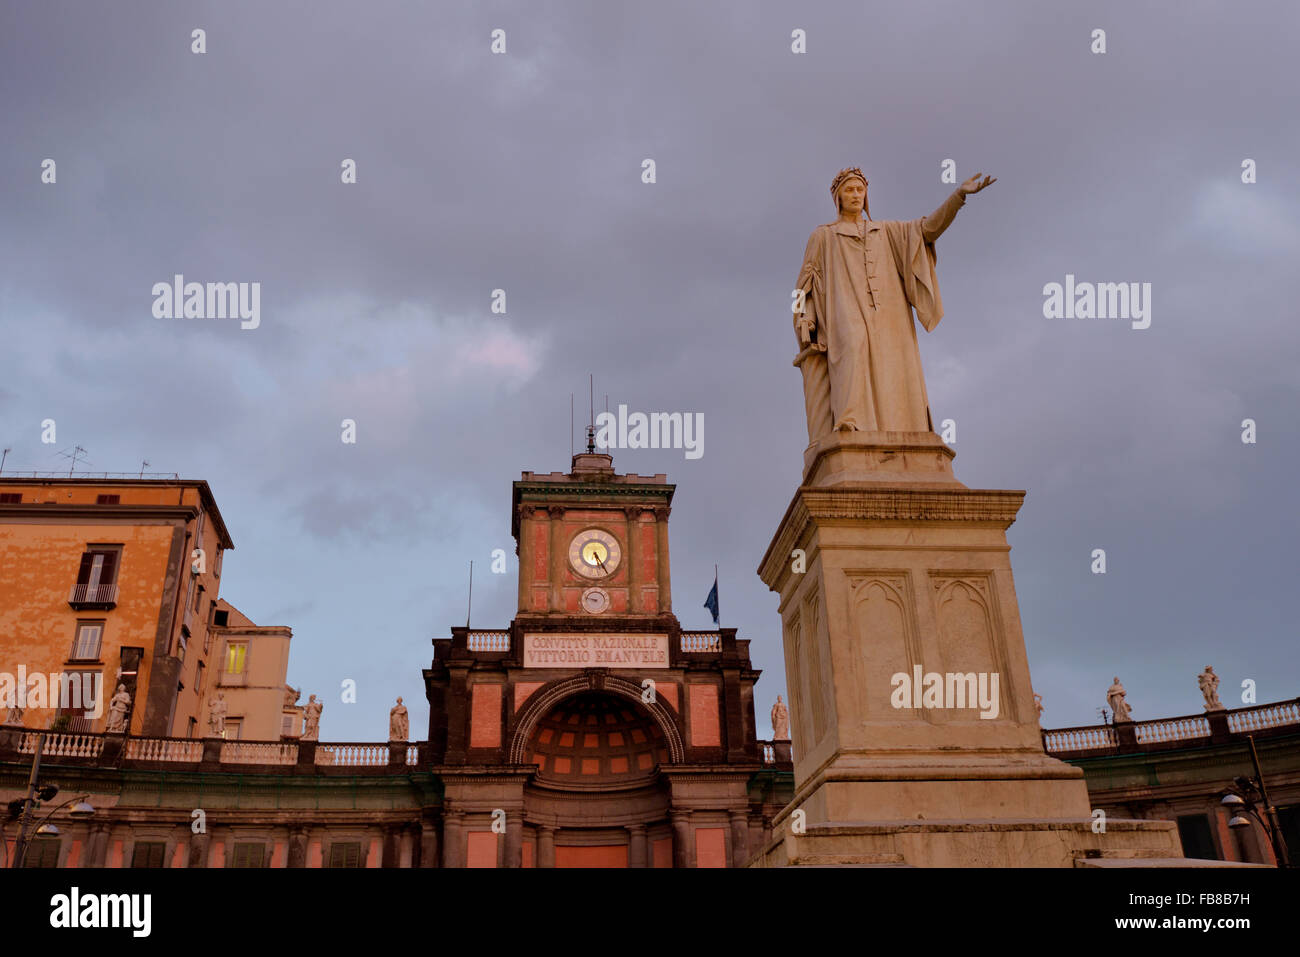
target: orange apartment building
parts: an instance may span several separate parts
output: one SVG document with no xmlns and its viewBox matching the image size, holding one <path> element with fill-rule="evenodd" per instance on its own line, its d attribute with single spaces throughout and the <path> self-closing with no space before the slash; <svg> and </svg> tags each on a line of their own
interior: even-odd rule
<svg viewBox="0 0 1300 957">
<path fill-rule="evenodd" d="M 131 695 L 126 728 L 131 735 L 198 738 L 208 734 L 208 701 L 219 690 L 227 693 L 229 735 L 270 741 L 299 728 L 301 708 L 290 703 L 285 684 L 291 630 L 281 627 L 259 628 L 218 596 L 224 555 L 234 546 L 207 482 L 177 478 L 49 477 L 0 476 L 0 674 L 19 677 L 63 675 L 99 677 L 103 690 L 102 715 L 89 719 L 82 708 L 58 708 L 57 688 L 47 688 L 46 701 L 27 699 L 22 724 L 32 728 L 62 727 L 70 731 L 101 732 L 108 718 L 108 703 L 120 683 Z"/>
</svg>

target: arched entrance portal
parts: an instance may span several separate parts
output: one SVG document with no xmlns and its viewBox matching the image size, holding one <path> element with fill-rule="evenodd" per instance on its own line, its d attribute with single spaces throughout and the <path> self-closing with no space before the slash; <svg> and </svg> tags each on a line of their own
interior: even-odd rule
<svg viewBox="0 0 1300 957">
<path fill-rule="evenodd" d="M 673 848 L 667 787 L 655 769 L 671 761 L 670 746 L 655 717 L 637 702 L 607 690 L 584 690 L 558 700 L 536 717 L 526 738 L 522 763 L 538 765 L 538 773 L 525 792 L 526 815 L 529 825 L 524 854 L 542 867 L 632 867 L 671 866 Z"/>
</svg>

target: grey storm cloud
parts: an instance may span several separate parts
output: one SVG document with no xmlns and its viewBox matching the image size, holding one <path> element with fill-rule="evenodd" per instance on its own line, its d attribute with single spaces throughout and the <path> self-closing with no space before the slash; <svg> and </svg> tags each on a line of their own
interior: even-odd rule
<svg viewBox="0 0 1300 957">
<path fill-rule="evenodd" d="M 666 472 L 677 483 L 672 538 L 675 610 L 688 628 L 708 624 L 702 605 L 716 563 L 721 575 L 722 621 L 754 640 L 760 719 L 785 687 L 776 602 L 754 573 L 799 478 L 805 437 L 789 295 L 809 231 L 832 219 L 828 184 L 847 165 L 868 171 L 872 216 L 907 220 L 930 212 L 950 190 L 939 168 L 953 158 L 961 179 L 980 169 L 999 183 L 971 199 L 937 247 L 946 318 L 920 342 L 935 421 L 954 419 L 957 476 L 968 486 L 1029 491 L 1010 543 L 1035 688 L 1050 727 L 1089 723 L 1119 673 L 1138 719 L 1200 710 L 1194 675 L 1214 663 L 1228 689 L 1257 680 L 1261 702 L 1294 696 L 1300 682 L 1290 595 L 1296 522 L 1297 361 L 1300 358 L 1290 279 L 1300 241 L 1292 40 L 1300 13 L 1290 4 L 6 4 L 0 29 L 0 437 L 12 468 L 52 469 L 61 462 L 38 435 L 45 417 L 58 421 L 59 446 L 86 446 L 97 470 L 157 469 L 210 480 L 238 549 L 227 563 L 222 595 L 260 622 L 296 630 L 289 681 L 330 699 L 343 678 L 365 676 L 358 705 L 326 707 L 323 735 L 353 741 L 381 734 L 391 699 L 421 700 L 419 669 L 464 609 L 468 561 L 475 561 L 475 625 L 501 626 L 513 615 L 512 479 L 568 467 L 570 392 L 585 422 L 588 373 L 599 408 L 700 412 L 706 417 L 705 455 L 631 449 L 614 453 L 619 471 Z M 188 280 L 261 282 L 263 320 L 255 331 L 233 322 L 153 319 L 152 285 L 182 272 Z M 1151 282 L 1152 325 L 1043 318 L 1043 286 L 1071 275 L 1092 282 Z M 57 160 L 58 184 L 40 183 L 40 161 Z M 506 30 L 508 53 L 489 53 L 489 32 Z M 1089 572 L 1093 548 L 1106 548 L 1109 572 Z M 512 564 L 507 576 L 487 570 L 496 547 Z M 206 29 L 207 53 L 190 53 L 190 30 Z M 1259 443 L 1243 445 L 1240 422 L 1254 417 Z M 1240 182 L 1241 161 L 1258 162 L 1258 183 Z M 357 161 L 357 184 L 341 184 L 340 163 Z M 358 424 L 356 445 L 339 442 L 342 420 Z M 791 30 L 807 31 L 806 54 L 790 52 Z M 508 312 L 489 310 L 493 289 L 505 289 Z M 641 183 L 642 160 L 656 161 L 657 183 Z M 1089 52 L 1091 32 L 1103 27 L 1104 55 Z"/>
</svg>

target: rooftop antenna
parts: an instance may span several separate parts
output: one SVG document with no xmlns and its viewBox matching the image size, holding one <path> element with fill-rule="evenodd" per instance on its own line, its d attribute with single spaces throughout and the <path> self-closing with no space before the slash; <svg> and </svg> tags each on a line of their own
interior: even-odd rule
<svg viewBox="0 0 1300 957">
<path fill-rule="evenodd" d="M 1109 713 L 1105 707 L 1096 709 L 1101 718 L 1103 724 L 1109 723 L 1108 719 Z"/>
<path fill-rule="evenodd" d="M 470 620 L 472 609 L 472 578 L 473 562 L 471 559 L 469 570 L 469 597 L 467 611 L 467 618 L 466 629 L 470 629 Z"/>
<path fill-rule="evenodd" d="M 78 460 L 82 458 L 87 454 L 87 450 L 77 444 L 71 454 L 65 451 L 57 453 L 59 456 L 70 458 L 71 462 L 69 473 L 69 478 L 71 478 Z"/>
<path fill-rule="evenodd" d="M 587 430 L 588 441 L 587 444 L 587 453 L 595 453 L 595 446 L 594 439 L 595 435 L 594 422 L 594 374 L 589 374 L 589 393 L 590 421 Z"/>
<path fill-rule="evenodd" d="M 145 469 L 149 468 L 152 464 L 147 460 L 142 460 L 142 465 L 139 478 L 140 477 L 142 480 Z"/>
<path fill-rule="evenodd" d="M 574 456 L 574 393 L 571 393 L 570 398 L 571 400 L 570 431 L 571 461 Z"/>
<path fill-rule="evenodd" d="M 0 474 L 4 473 L 3 472 L 4 462 L 7 457 L 7 454 L 13 449 L 9 448 L 4 448 L 0 456 Z"/>
</svg>

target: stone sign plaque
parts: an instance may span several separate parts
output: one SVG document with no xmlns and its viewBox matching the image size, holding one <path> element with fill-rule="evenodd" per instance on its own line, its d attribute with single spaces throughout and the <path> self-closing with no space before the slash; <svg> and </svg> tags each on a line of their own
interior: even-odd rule
<svg viewBox="0 0 1300 957">
<path fill-rule="evenodd" d="M 571 668 L 594 667 L 619 668 L 667 668 L 669 664 L 669 638 L 664 634 L 541 633 L 524 635 L 524 668 Z"/>
</svg>

